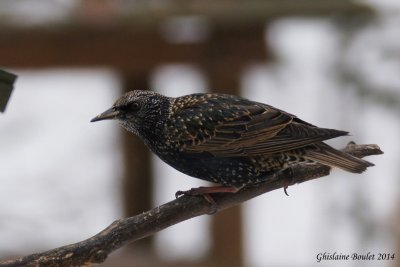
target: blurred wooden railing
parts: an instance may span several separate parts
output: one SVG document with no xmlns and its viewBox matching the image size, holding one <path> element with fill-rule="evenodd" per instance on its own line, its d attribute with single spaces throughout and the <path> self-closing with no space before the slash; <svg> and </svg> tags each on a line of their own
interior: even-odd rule
<svg viewBox="0 0 400 267">
<path fill-rule="evenodd" d="M 163 7 L 151 7 L 140 5 L 134 9 L 119 13 L 115 11 L 115 5 L 109 4 L 109 10 L 102 5 L 110 1 L 83 1 L 78 13 L 73 20 L 50 25 L 34 27 L 16 27 L 0 25 L 0 64 L 9 68 L 28 68 L 33 69 L 59 67 L 67 68 L 84 67 L 107 67 L 120 72 L 124 91 L 149 88 L 150 73 L 158 66 L 174 62 L 193 64 L 201 68 L 207 76 L 210 87 L 215 91 L 234 94 L 239 94 L 239 81 L 241 72 L 246 65 L 256 62 L 264 62 L 272 58 L 264 32 L 266 24 L 273 19 L 288 16 L 367 16 L 371 16 L 371 9 L 347 1 L 307 0 L 285 1 L 253 1 L 174 1 Z M 150 209 L 152 200 L 152 175 L 149 152 L 138 138 L 123 131 L 121 135 L 121 148 L 124 158 L 123 188 L 125 216 L 130 216 Z M 212 217 L 212 244 L 210 257 L 197 265 L 206 266 L 243 266 L 242 217 L 240 207 L 235 207 Z M 200 16 L 206 20 L 209 33 L 206 39 L 197 42 L 169 43 L 160 32 L 160 27 L 166 20 L 175 16 Z M 153 251 L 153 239 L 149 238 L 134 244 L 134 250 L 146 255 L 146 259 L 141 258 L 137 265 L 157 266 L 157 258 Z M 92 19 L 99 12 L 95 10 L 100 10 L 102 15 L 107 20 L 104 24 L 100 19 Z"/>
</svg>

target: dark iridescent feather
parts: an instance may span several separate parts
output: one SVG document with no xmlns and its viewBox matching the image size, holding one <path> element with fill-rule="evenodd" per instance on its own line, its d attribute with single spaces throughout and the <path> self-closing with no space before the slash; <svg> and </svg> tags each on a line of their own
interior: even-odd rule
<svg viewBox="0 0 400 267">
<path fill-rule="evenodd" d="M 234 102 L 230 105 L 230 109 L 225 111 L 222 116 L 214 116 L 215 111 L 223 110 L 232 98 L 221 95 L 210 95 L 210 97 L 197 102 L 196 113 L 201 114 L 203 119 L 186 121 L 186 126 L 189 132 L 180 138 L 184 138 L 187 145 L 184 150 L 190 152 L 202 152 L 206 151 L 218 156 L 250 156 L 274 154 L 274 153 L 296 149 L 316 142 L 348 134 L 347 132 L 329 129 L 325 129 L 317 127 L 299 120 L 295 116 L 264 104 L 252 102 L 248 100 L 236 98 Z M 171 115 L 171 117 L 189 117 L 191 110 L 184 106 Z M 205 132 L 209 133 L 205 136 L 203 134 L 202 142 L 192 142 L 192 138 Z M 208 123 L 208 117 L 213 117 L 212 123 Z M 215 101 L 214 98 L 220 99 L 223 98 L 224 102 Z M 213 104 L 212 108 L 208 107 L 210 102 Z M 234 154 L 232 151 L 238 151 Z"/>
<path fill-rule="evenodd" d="M 191 176 L 229 186 L 240 187 L 247 184 L 268 180 L 274 172 L 281 170 L 294 164 L 318 162 L 326 165 L 338 167 L 350 172 L 360 173 L 373 164 L 334 149 L 321 141 L 349 134 L 344 131 L 320 128 L 304 121 L 291 114 L 268 105 L 252 101 L 236 96 L 221 94 L 195 94 L 174 98 L 165 97 L 150 91 L 132 91 L 121 97 L 110 110 L 96 117 L 93 121 L 112 118 L 117 118 L 126 129 L 140 136 L 149 148 L 167 163 L 178 170 Z"/>
</svg>

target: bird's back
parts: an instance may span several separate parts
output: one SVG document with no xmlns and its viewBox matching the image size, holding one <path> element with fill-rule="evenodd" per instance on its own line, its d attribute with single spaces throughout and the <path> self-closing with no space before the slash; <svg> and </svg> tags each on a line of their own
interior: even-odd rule
<svg viewBox="0 0 400 267">
<path fill-rule="evenodd" d="M 233 166 L 240 163 L 252 165 L 256 172 L 268 172 L 288 165 L 288 159 L 292 158 L 293 162 L 306 159 L 342 168 L 352 172 L 362 172 L 370 163 L 340 152 L 332 153 L 333 149 L 326 145 L 318 145 L 324 140 L 348 134 L 347 132 L 339 130 L 320 128 L 304 121 L 291 114 L 266 104 L 256 102 L 236 96 L 221 94 L 194 94 L 177 98 L 172 101 L 171 110 L 166 128 L 168 141 L 185 163 L 178 163 L 192 168 L 216 168 L 215 165 L 222 165 L 216 172 L 221 176 L 221 168 L 229 169 L 224 162 L 232 162 Z M 325 156 L 321 156 L 325 151 L 329 151 Z M 264 170 L 260 170 L 260 166 L 264 166 Z M 187 163 L 188 158 L 192 163 Z M 307 152 L 313 152 L 309 156 Z M 254 175 L 254 171 L 248 174 Z"/>
</svg>

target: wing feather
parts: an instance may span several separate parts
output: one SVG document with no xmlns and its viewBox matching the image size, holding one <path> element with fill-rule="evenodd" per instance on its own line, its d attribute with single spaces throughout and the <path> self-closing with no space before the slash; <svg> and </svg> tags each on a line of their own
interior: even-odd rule
<svg viewBox="0 0 400 267">
<path fill-rule="evenodd" d="M 339 136 L 348 134 L 347 132 L 330 129 L 319 128 L 301 120 L 293 115 L 265 104 L 254 102 L 240 98 L 233 99 L 224 95 L 211 95 L 206 105 L 192 104 L 197 102 L 192 100 L 190 107 L 183 108 L 174 116 L 184 116 L 186 117 L 196 109 L 196 114 L 202 113 L 202 120 L 195 119 L 187 121 L 185 126 L 189 131 L 184 142 L 185 143 L 184 150 L 189 153 L 196 153 L 209 152 L 216 156 L 223 157 L 251 156 L 271 154 L 296 149 L 314 143 Z M 192 139 L 194 135 L 196 140 Z"/>
</svg>

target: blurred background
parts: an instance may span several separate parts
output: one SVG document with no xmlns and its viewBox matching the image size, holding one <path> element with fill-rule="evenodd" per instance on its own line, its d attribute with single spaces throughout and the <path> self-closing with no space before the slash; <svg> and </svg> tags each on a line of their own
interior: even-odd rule
<svg viewBox="0 0 400 267">
<path fill-rule="evenodd" d="M 351 140 L 361 143 L 377 143 L 386 154 L 368 158 L 377 165 L 360 176 L 336 170 L 328 177 L 290 187 L 288 197 L 280 190 L 272 192 L 215 215 L 191 219 L 113 253 L 103 266 L 243 266 L 252 267 L 277 266 L 400 266 L 400 179 L 399 175 L 400 149 L 400 1 L 296 0 L 202 1 L 52 0 L 6 0 L 0 2 L 0 67 L 13 72 L 19 76 L 6 111 L 0 118 L 0 260 L 41 251 L 83 240 L 95 234 L 117 219 L 137 214 L 173 199 L 175 191 L 205 185 L 202 181 L 180 174 L 149 153 L 138 138 L 122 130 L 115 122 L 89 123 L 91 118 L 108 108 L 123 92 L 135 89 L 151 89 L 170 96 L 199 92 L 217 92 L 237 94 L 281 108 L 319 126 L 351 131 L 352 136 L 328 142 L 341 149 Z M 348 254 L 357 253 L 395 253 L 395 260 L 379 261 L 327 261 L 317 264 L 316 255 L 323 252 Z"/>
</svg>

